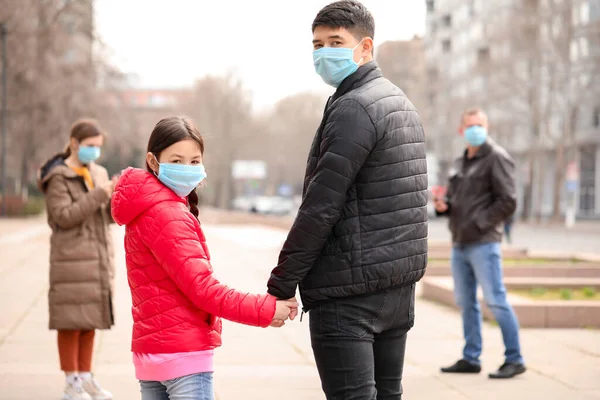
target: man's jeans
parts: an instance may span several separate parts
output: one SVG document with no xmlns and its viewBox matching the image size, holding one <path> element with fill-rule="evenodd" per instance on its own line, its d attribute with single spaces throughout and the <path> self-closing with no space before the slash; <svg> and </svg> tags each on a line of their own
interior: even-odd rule
<svg viewBox="0 0 600 400">
<path fill-rule="evenodd" d="M 214 400 L 213 379 L 213 372 L 205 372 L 181 377 L 165 381 L 140 381 L 142 400 Z"/>
<path fill-rule="evenodd" d="M 493 314 L 501 330 L 505 347 L 505 362 L 523 363 L 519 340 L 519 325 L 515 314 L 512 308 L 508 303 L 503 279 L 500 243 L 483 243 L 468 245 L 453 245 L 451 265 L 455 288 L 454 290 L 456 302 L 461 309 L 462 313 L 464 336 L 466 342 L 463 352 L 463 358 L 471 363 L 479 364 L 482 350 L 482 316 L 477 298 L 477 284 L 481 284 L 485 302 Z"/>
<path fill-rule="evenodd" d="M 382 292 L 363 296 L 340 299 L 322 304 L 309 312 L 310 322 L 311 342 L 323 388 L 328 400 L 349 400 L 402 399 L 402 387 L 401 383 L 404 361 L 407 333 L 414 324 L 414 310 L 415 284 L 407 286 L 395 288 Z"/>
</svg>

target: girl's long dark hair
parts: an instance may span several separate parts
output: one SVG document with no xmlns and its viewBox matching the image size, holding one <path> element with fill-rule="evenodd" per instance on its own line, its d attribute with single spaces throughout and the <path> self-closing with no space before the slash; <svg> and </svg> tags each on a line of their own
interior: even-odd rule
<svg viewBox="0 0 600 400">
<path fill-rule="evenodd" d="M 147 151 L 154 154 L 158 160 L 162 151 L 179 141 L 191 139 L 198 143 L 202 154 L 204 153 L 204 142 L 200 133 L 191 120 L 184 116 L 177 116 L 164 118 L 157 123 L 151 134 L 148 144 Z M 188 204 L 191 212 L 197 219 L 199 212 L 198 203 L 199 199 L 196 190 L 193 190 L 187 197 Z M 153 172 L 149 165 L 146 162 L 146 168 L 149 172 Z"/>
</svg>

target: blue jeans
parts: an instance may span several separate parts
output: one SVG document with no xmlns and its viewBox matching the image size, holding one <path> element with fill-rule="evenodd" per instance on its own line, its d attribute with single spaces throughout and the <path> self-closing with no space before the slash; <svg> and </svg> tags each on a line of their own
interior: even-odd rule
<svg viewBox="0 0 600 400">
<path fill-rule="evenodd" d="M 142 400 L 214 400 L 213 377 L 213 372 L 205 372 L 181 377 L 165 381 L 140 381 Z"/>
<path fill-rule="evenodd" d="M 463 352 L 463 359 L 475 364 L 480 364 L 480 358 L 482 350 L 482 316 L 479 304 L 477 300 L 477 284 L 481 284 L 485 302 L 492 312 L 501 330 L 505 347 L 505 361 L 513 363 L 524 363 L 520 348 L 518 320 L 512 308 L 508 303 L 506 291 L 503 281 L 501 253 L 501 243 L 481 243 L 483 244 L 459 245 L 453 245 L 451 265 L 455 288 L 454 291 L 456 302 L 462 311 L 463 331 L 466 343 Z"/>
</svg>

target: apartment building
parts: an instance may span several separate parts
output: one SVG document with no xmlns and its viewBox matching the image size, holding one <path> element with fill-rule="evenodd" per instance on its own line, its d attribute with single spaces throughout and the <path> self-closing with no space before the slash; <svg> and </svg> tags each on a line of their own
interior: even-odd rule
<svg viewBox="0 0 600 400">
<path fill-rule="evenodd" d="M 388 41 L 381 44 L 376 50 L 375 54 L 376 60 L 382 71 L 383 75 L 403 91 L 416 107 L 423 121 L 427 120 L 426 115 L 428 111 L 427 97 L 425 51 L 423 38 L 416 36 L 410 40 L 400 41 Z"/>
<path fill-rule="evenodd" d="M 424 40 L 427 64 L 427 103 L 430 111 L 427 116 L 428 142 L 439 158 L 441 175 L 448 169 L 449 164 L 464 148 L 464 141 L 458 134 L 461 111 L 470 106 L 481 106 L 489 113 L 491 125 L 490 134 L 513 155 L 517 165 L 519 212 L 548 216 L 553 213 L 556 193 L 562 198 L 560 208 L 564 212 L 568 192 L 572 191 L 578 216 L 582 218 L 600 218 L 600 83 L 597 78 L 600 74 L 600 0 L 427 0 L 427 28 Z M 577 166 L 568 177 L 555 171 L 565 171 L 570 160 Z M 577 178 L 577 184 L 566 183 L 564 178 Z"/>
</svg>

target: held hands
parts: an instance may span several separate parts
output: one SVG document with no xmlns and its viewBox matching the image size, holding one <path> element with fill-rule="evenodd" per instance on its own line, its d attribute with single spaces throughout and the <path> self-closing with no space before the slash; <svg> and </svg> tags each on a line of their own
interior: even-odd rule
<svg viewBox="0 0 600 400">
<path fill-rule="evenodd" d="M 298 309 L 299 305 L 295 297 L 287 300 L 276 300 L 276 310 L 272 321 L 270 325 L 272 327 L 282 327 L 287 319 L 294 320 L 298 313 Z"/>
</svg>

